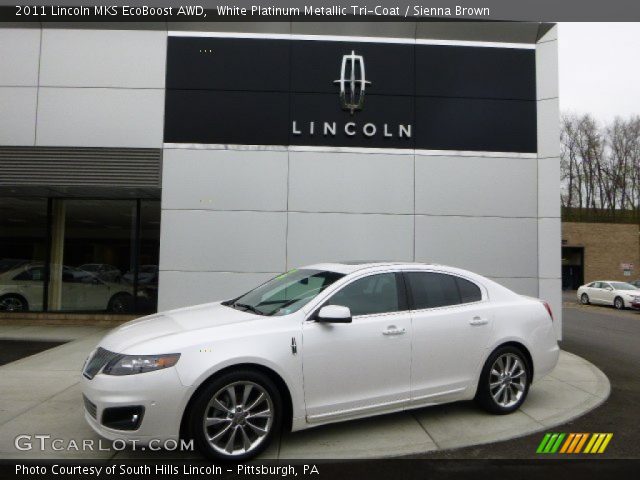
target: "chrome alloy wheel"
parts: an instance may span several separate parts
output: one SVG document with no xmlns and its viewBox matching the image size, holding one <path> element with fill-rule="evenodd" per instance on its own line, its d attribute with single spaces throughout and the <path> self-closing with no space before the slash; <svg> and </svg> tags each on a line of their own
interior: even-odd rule
<svg viewBox="0 0 640 480">
<path fill-rule="evenodd" d="M 273 425 L 274 413 L 274 405 L 270 395 L 263 387 L 256 383 L 249 381 L 239 381 L 228 385 L 218 390 L 206 407 L 203 422 L 205 436 L 213 449 L 218 452 L 225 455 L 241 455 L 253 451 L 264 441 Z"/>
<path fill-rule="evenodd" d="M 527 375 L 525 367 L 521 359 L 513 353 L 505 353 L 497 358 L 491 368 L 489 379 L 489 389 L 494 401 L 500 406 L 504 408 L 509 408 L 518 403 L 524 394 L 527 380 Z"/>
</svg>

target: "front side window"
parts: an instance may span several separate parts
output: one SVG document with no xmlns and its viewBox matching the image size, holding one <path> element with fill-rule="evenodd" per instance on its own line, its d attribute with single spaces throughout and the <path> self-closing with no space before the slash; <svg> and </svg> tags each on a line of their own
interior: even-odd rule
<svg viewBox="0 0 640 480">
<path fill-rule="evenodd" d="M 224 305 L 241 310 L 250 311 L 259 315 L 276 316 L 286 315 L 297 311 L 314 298 L 321 292 L 336 281 L 345 275 L 335 272 L 306 269 L 300 270 L 295 269 L 280 275 L 251 291 L 231 301 L 223 302 Z"/>
<path fill-rule="evenodd" d="M 417 310 L 422 309 L 448 306 L 474 302 L 482 300 L 482 294 L 480 288 L 473 283 L 464 279 L 450 275 L 430 272 L 408 272 L 406 276 L 411 294 L 413 299 L 413 308 Z"/>
<path fill-rule="evenodd" d="M 351 311 L 352 316 L 378 314 L 383 313 L 396 312 L 400 310 L 399 305 L 398 287 L 395 273 L 385 273 L 381 274 L 371 275 L 357 280 L 349 284 L 332 296 L 326 305 L 338 305 L 348 307 Z"/>
<path fill-rule="evenodd" d="M 32 267 L 22 272 L 13 278 L 14 280 L 21 281 L 42 281 L 44 278 L 44 267 Z"/>
</svg>

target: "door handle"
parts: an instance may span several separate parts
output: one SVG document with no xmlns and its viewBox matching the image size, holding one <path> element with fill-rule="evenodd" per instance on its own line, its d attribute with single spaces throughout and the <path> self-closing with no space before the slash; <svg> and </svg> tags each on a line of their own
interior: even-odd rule
<svg viewBox="0 0 640 480">
<path fill-rule="evenodd" d="M 382 332 L 383 335 L 388 336 L 393 336 L 402 335 L 406 333 L 406 328 L 398 329 L 397 327 L 393 326 L 389 326 L 387 329 Z"/>
<path fill-rule="evenodd" d="M 477 317 L 473 317 L 469 322 L 469 324 L 473 326 L 477 326 L 484 325 L 488 323 L 488 320 L 485 318 L 481 318 L 483 317 L 475 316 Z"/>
</svg>

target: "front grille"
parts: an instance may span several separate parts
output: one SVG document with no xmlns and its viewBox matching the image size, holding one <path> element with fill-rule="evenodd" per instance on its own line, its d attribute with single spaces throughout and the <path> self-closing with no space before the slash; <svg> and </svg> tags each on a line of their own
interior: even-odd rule
<svg viewBox="0 0 640 480">
<path fill-rule="evenodd" d="M 83 399 L 85 407 L 85 408 L 90 415 L 95 419 L 97 418 L 97 406 L 92 402 L 84 395 L 83 394 Z"/>
<path fill-rule="evenodd" d="M 99 347 L 87 361 L 84 369 L 83 374 L 86 378 L 91 379 L 108 363 L 119 356 L 119 354 L 109 351 Z"/>
</svg>

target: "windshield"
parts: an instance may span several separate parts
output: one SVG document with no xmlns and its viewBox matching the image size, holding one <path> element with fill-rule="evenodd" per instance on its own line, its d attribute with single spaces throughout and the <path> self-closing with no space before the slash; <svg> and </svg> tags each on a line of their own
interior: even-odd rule
<svg viewBox="0 0 640 480">
<path fill-rule="evenodd" d="M 611 282 L 610 285 L 616 290 L 636 290 L 639 288 L 635 286 L 625 282 Z"/>
<path fill-rule="evenodd" d="M 264 284 L 234 300 L 223 302 L 223 304 L 236 309 L 250 311 L 259 315 L 274 316 L 286 315 L 297 311 L 310 301 L 326 288 L 344 276 L 343 274 L 328 271 L 312 270 L 307 269 L 301 270 L 294 269 L 270 280 Z"/>
</svg>

